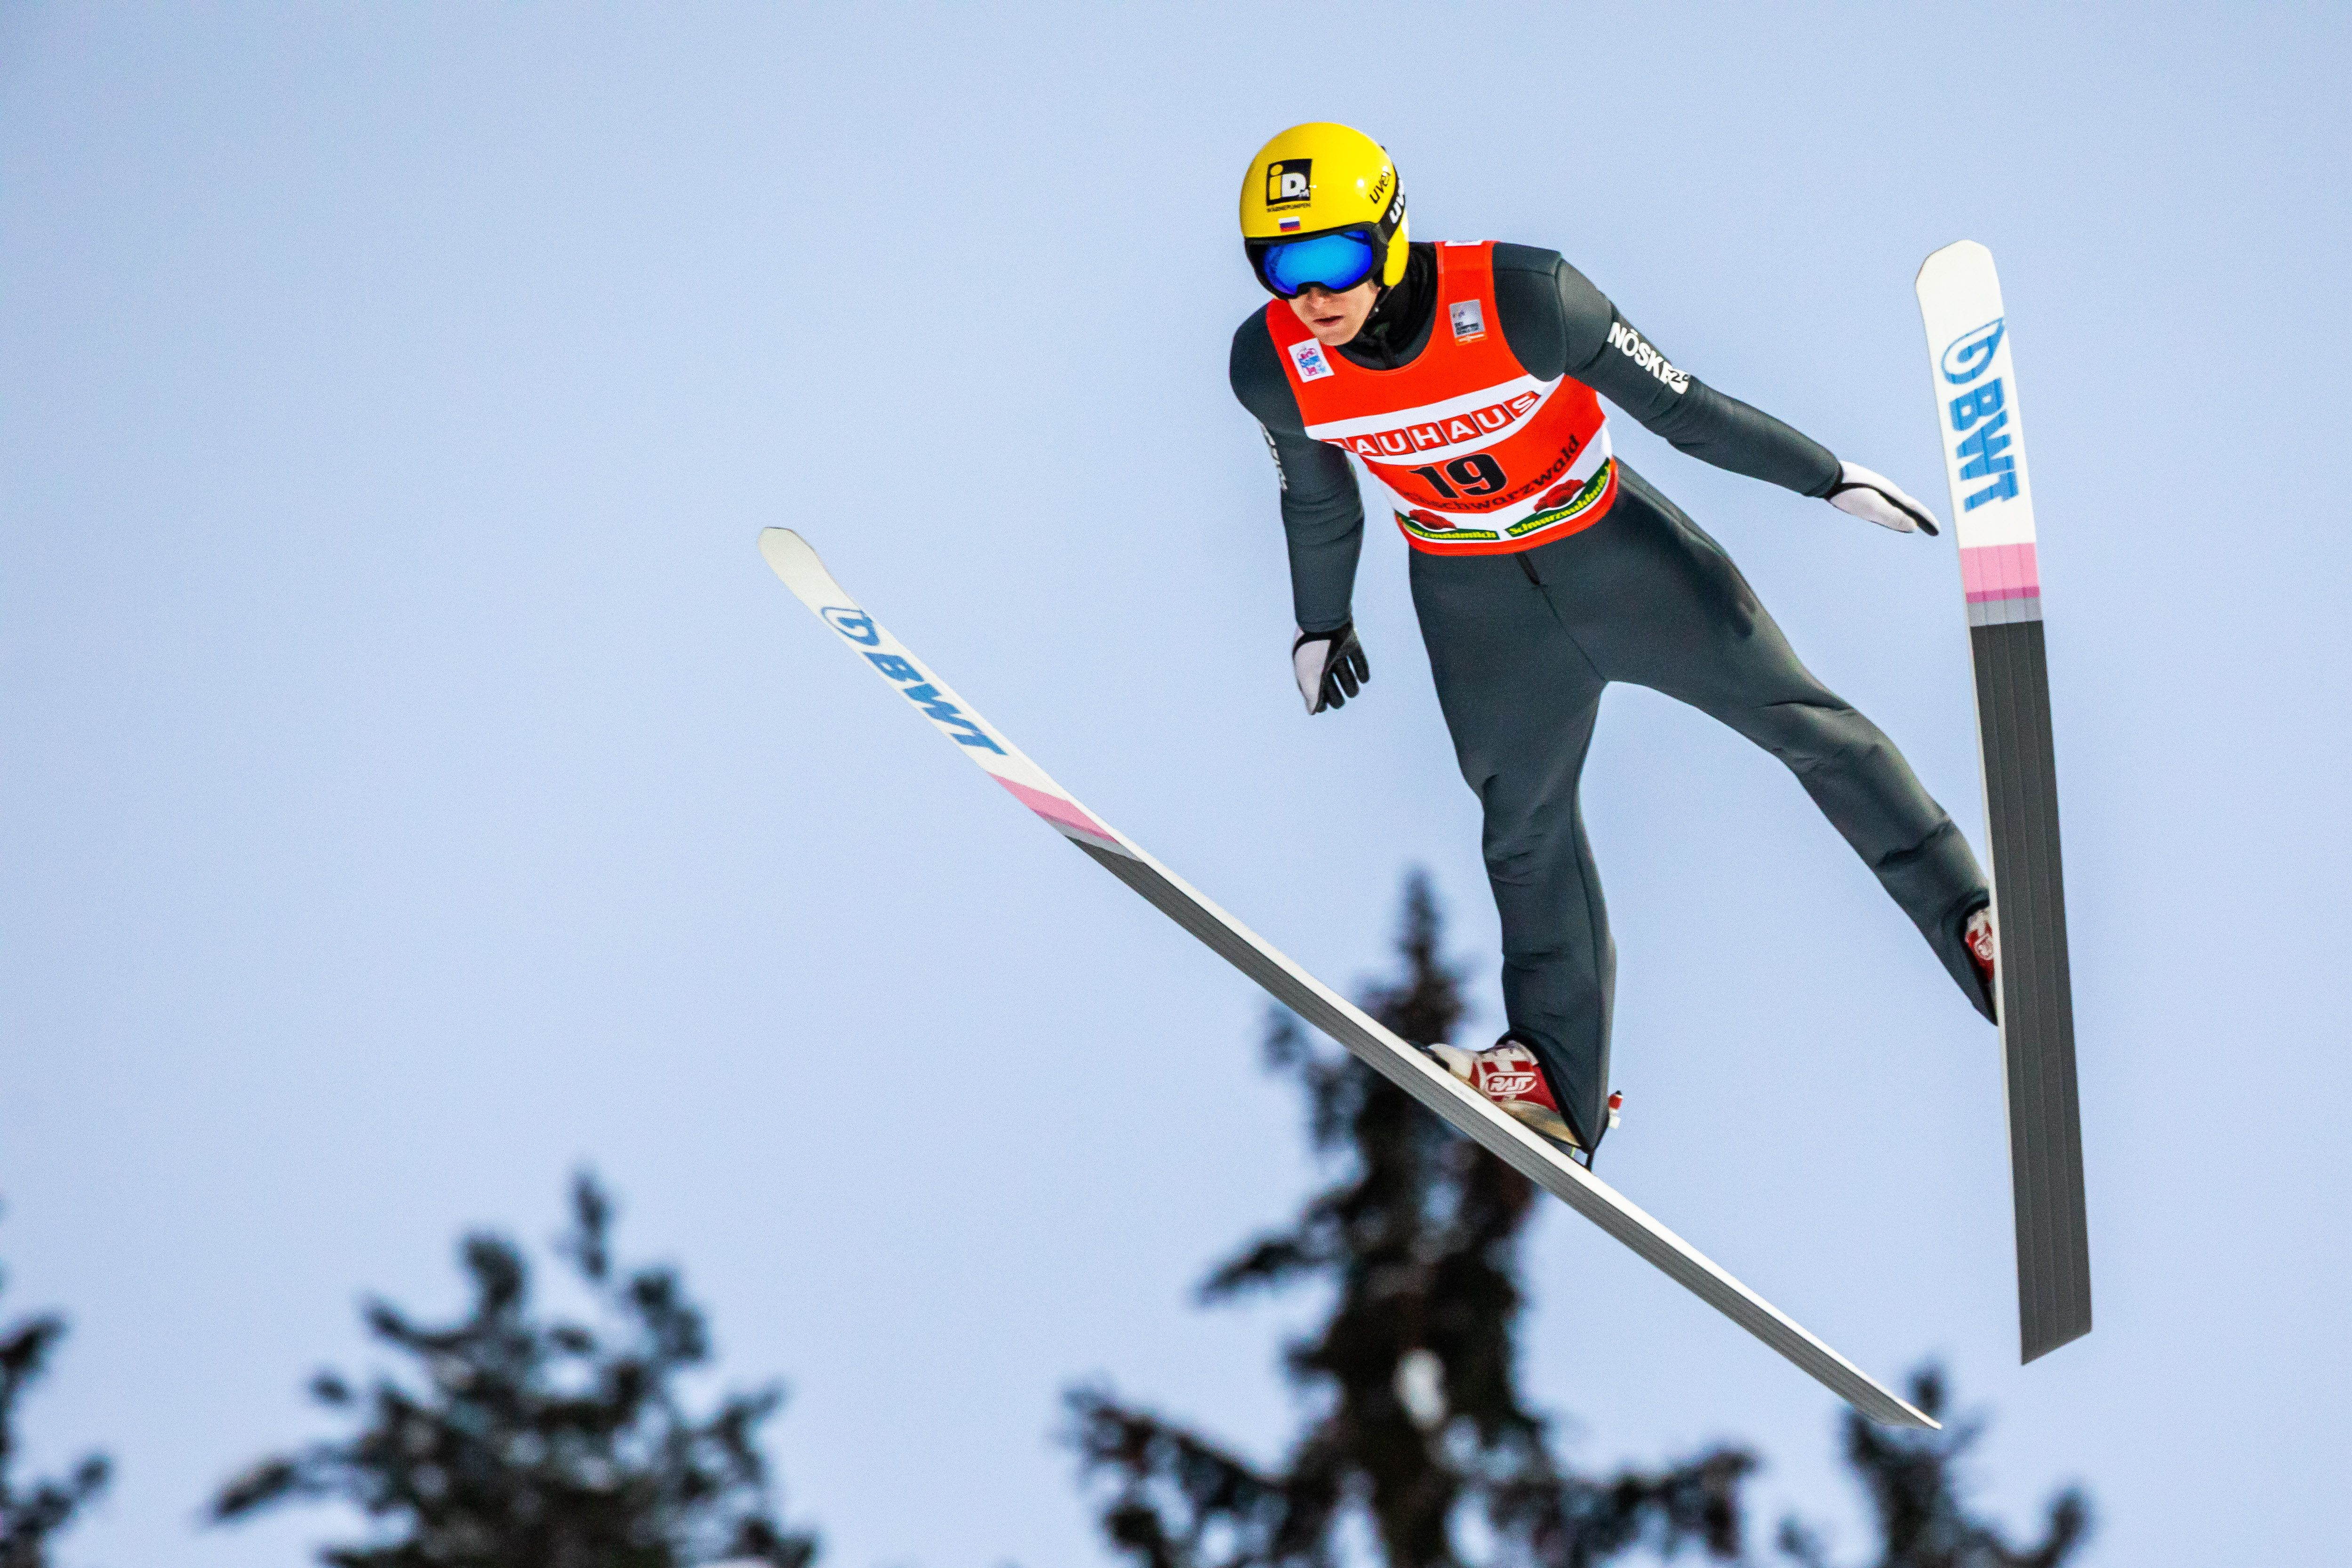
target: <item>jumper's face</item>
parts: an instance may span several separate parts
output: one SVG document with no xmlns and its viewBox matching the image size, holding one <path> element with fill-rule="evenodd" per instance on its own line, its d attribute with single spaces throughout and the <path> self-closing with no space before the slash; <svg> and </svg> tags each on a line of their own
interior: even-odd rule
<svg viewBox="0 0 2352 1568">
<path fill-rule="evenodd" d="M 1360 331 L 1373 307 L 1380 290 L 1377 279 L 1370 279 L 1351 289 L 1336 293 L 1318 285 L 1309 285 L 1288 301 L 1296 315 L 1319 342 L 1327 346 L 1337 347 L 1350 342 Z"/>
</svg>

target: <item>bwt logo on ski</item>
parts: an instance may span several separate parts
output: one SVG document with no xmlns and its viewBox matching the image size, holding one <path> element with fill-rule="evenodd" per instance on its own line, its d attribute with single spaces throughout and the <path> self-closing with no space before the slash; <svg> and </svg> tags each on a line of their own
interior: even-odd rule
<svg viewBox="0 0 2352 1568">
<path fill-rule="evenodd" d="M 822 618 L 839 633 L 851 640 L 868 647 L 879 645 L 880 636 L 871 616 L 855 609 L 841 607 L 828 607 L 820 612 Z"/>
<path fill-rule="evenodd" d="M 1272 163 L 1267 166 L 1265 200 L 1269 209 L 1306 205 L 1309 200 L 1311 188 L 1311 159 L 1294 159 Z"/>
<path fill-rule="evenodd" d="M 944 698 L 921 670 L 899 655 L 868 652 L 864 656 L 888 679 L 899 683 L 904 695 L 917 705 L 934 723 L 942 727 L 957 743 L 1004 755 L 1003 750 L 974 721 Z M 834 613 L 825 612 L 830 621 Z"/>
<path fill-rule="evenodd" d="M 2003 378 L 1995 375 L 1949 401 L 1948 407 L 1951 433 L 1961 437 L 1954 447 L 1961 480 L 1990 480 L 1989 484 L 1964 498 L 1963 510 L 1971 510 L 1987 502 L 2015 498 L 2019 494 L 2015 458 L 2007 452 L 2013 440 L 2005 431 L 2010 420 Z M 1983 377 L 1995 363 L 2006 320 L 1998 319 L 1960 336 L 1943 351 L 1938 363 L 1946 380 L 1955 385 L 1967 386 Z"/>
<path fill-rule="evenodd" d="M 1990 366 L 2005 329 L 2005 318 L 2000 318 L 1963 335 L 1946 348 L 1939 359 L 1946 380 L 1956 385 L 1969 384 Z"/>
</svg>

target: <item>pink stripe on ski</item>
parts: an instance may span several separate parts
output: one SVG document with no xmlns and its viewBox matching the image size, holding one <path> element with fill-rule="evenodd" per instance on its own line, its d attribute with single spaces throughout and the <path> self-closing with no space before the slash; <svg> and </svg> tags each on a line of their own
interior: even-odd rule
<svg viewBox="0 0 2352 1568">
<path fill-rule="evenodd" d="M 1964 587 L 1969 603 L 2039 596 L 2038 565 L 2035 544 L 2030 542 L 1960 549 Z"/>
<path fill-rule="evenodd" d="M 1116 846 L 1118 841 L 1111 830 L 1091 817 L 1073 803 L 992 773 L 995 780 L 1030 809 L 1059 828 L 1075 830 L 1101 840 L 1108 845 Z"/>
</svg>

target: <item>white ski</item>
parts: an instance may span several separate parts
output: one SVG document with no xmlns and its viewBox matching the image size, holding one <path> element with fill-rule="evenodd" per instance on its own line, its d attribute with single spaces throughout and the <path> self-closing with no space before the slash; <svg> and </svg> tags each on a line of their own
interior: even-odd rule
<svg viewBox="0 0 2352 1568">
<path fill-rule="evenodd" d="M 1951 499 L 1970 638 L 1998 951 L 1996 969 L 2013 1192 L 2021 1360 L 2029 1363 L 2093 1327 L 2084 1185 L 2053 749 L 2035 527 L 2009 329 L 1992 258 L 1983 245 L 1963 240 L 1930 255 L 1916 279 Z"/>
<path fill-rule="evenodd" d="M 1431 1059 L 1297 966 L 1081 805 L 891 636 L 835 582 L 809 544 L 790 530 L 771 528 L 760 536 L 761 552 L 782 582 L 879 676 L 1023 805 L 1275 997 L 1474 1141 L 1564 1202 L 1874 1421 L 1889 1426 L 1934 1428 L 1938 1423 L 1905 1402 L 1549 1143 L 1516 1122 Z"/>
</svg>

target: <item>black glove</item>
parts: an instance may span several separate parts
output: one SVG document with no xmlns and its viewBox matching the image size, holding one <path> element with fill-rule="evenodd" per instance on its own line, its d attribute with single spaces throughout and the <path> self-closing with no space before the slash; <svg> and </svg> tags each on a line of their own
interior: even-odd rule
<svg viewBox="0 0 2352 1568">
<path fill-rule="evenodd" d="M 1299 634 L 1294 643 L 1292 654 L 1295 675 L 1309 715 L 1345 705 L 1346 699 L 1358 696 L 1360 685 L 1369 681 L 1369 664 L 1350 620 L 1332 631 Z"/>
</svg>

